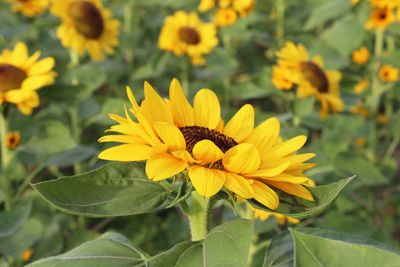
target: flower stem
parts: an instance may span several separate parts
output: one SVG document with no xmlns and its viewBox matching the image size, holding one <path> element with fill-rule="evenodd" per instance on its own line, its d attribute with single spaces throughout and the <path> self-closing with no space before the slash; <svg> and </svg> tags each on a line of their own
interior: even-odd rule
<svg viewBox="0 0 400 267">
<path fill-rule="evenodd" d="M 192 239 L 192 241 L 196 241 L 203 240 L 207 234 L 207 224 L 209 205 L 209 198 L 201 196 L 195 191 L 192 193 L 190 207 L 185 203 L 182 207 L 184 211 L 187 215 L 189 219 Z"/>
<path fill-rule="evenodd" d="M 284 30 L 285 10 L 285 0 L 277 0 L 276 3 L 277 20 L 276 37 L 278 41 L 278 45 L 280 46 L 283 45 L 284 39 Z"/>
<path fill-rule="evenodd" d="M 10 160 L 9 151 L 7 147 L 6 140 L 8 128 L 4 107 L 3 107 L 0 113 L 0 128 L 1 154 L 1 162 L 2 174 L 3 178 L 2 185 L 5 196 L 5 209 L 6 211 L 11 209 L 12 205 L 12 198 L 10 181 L 7 173 Z"/>
</svg>

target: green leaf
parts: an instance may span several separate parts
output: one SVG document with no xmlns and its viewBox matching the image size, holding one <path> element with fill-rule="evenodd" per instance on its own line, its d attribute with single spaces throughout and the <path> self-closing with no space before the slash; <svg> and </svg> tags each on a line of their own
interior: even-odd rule
<svg viewBox="0 0 400 267">
<path fill-rule="evenodd" d="M 28 219 L 31 212 L 32 204 L 31 200 L 28 203 L 20 204 L 14 207 L 11 210 L 3 212 L 0 213 L 0 238 L 3 237 L 9 236 L 16 232 L 27 220 Z"/>
<path fill-rule="evenodd" d="M 194 243 L 187 241 L 179 243 L 172 248 L 153 257 L 149 259 L 146 266 L 151 267 L 164 266 L 202 266 L 202 257 L 199 257 L 201 261 L 196 264 L 193 264 L 196 260 L 190 256 L 192 252 L 190 251 L 194 248 L 195 251 L 197 251 L 199 246 L 202 251 L 202 245 L 198 243 Z M 187 258 L 191 261 L 190 265 L 187 263 L 185 258 Z M 199 253 L 195 252 L 195 254 L 199 254 Z M 186 265 L 181 265 L 184 263 Z M 201 255 L 201 250 L 200 254 Z"/>
<path fill-rule="evenodd" d="M 91 148 L 79 145 L 73 148 L 62 152 L 53 156 L 47 161 L 46 165 L 48 166 L 55 165 L 61 167 L 65 167 L 73 165 L 75 163 L 80 162 L 96 154 L 98 152 L 97 151 Z"/>
<path fill-rule="evenodd" d="M 280 203 L 278 209 L 274 210 L 271 210 L 265 207 L 253 199 L 249 201 L 251 205 L 259 209 L 265 210 L 269 212 L 278 213 L 293 217 L 297 219 L 301 219 L 317 215 L 327 208 L 338 196 L 341 192 L 355 177 L 353 176 L 328 185 L 312 187 L 308 187 L 309 191 L 311 192 L 314 197 L 315 201 L 309 201 L 298 197 L 290 196 L 287 194 L 280 194 Z"/>
<path fill-rule="evenodd" d="M 65 267 L 74 266 L 85 267 L 94 266 L 98 267 L 119 266 L 133 266 L 144 262 L 149 256 L 133 245 L 131 242 L 121 235 L 109 232 L 104 234 L 95 240 L 89 241 L 74 249 L 64 254 L 39 260 L 26 266 L 34 266 L 41 267 L 54 266 Z"/>
<path fill-rule="evenodd" d="M 338 17 L 346 13 L 352 6 L 349 0 L 335 0 L 327 3 L 325 3 L 315 8 L 308 19 L 304 26 L 304 30 L 309 30 L 314 27 L 319 25 L 330 19 Z"/>
<path fill-rule="evenodd" d="M 135 163 L 112 163 L 99 169 L 80 175 L 65 177 L 50 181 L 42 182 L 33 185 L 34 188 L 49 202 L 61 210 L 68 213 L 96 217 L 120 216 L 146 213 L 166 206 L 171 203 L 175 193 L 173 187 L 164 181 L 160 182 L 156 182 L 149 180 L 146 176 L 143 165 Z"/>
<path fill-rule="evenodd" d="M 296 115 L 301 117 L 305 117 L 309 115 L 314 111 L 314 107 L 315 99 L 314 97 L 308 97 L 306 98 L 297 98 L 294 100 L 293 107 L 293 111 Z"/>
<path fill-rule="evenodd" d="M 293 254 L 294 246 L 292 237 L 288 231 L 285 231 L 275 236 L 274 236 L 266 251 L 263 267 L 292 267 L 294 259 L 293 258 Z"/>
<path fill-rule="evenodd" d="M 350 263 L 352 267 L 377 266 L 398 266 L 400 259 L 400 252 L 392 248 L 373 240 L 370 240 L 360 236 L 335 232 L 319 229 L 289 229 L 294 240 L 295 248 L 295 266 L 306 266 L 310 267 L 317 266 L 348 266 Z"/>
<path fill-rule="evenodd" d="M 0 253 L 16 258 L 18 258 L 24 251 L 28 249 L 40 238 L 42 234 L 43 228 L 42 224 L 36 219 L 28 219 L 26 223 L 13 234 L 9 236 L 0 237 Z"/>
<path fill-rule="evenodd" d="M 329 46 L 333 47 L 339 52 L 342 57 L 347 56 L 354 50 L 360 47 L 363 41 L 365 35 L 365 31 L 363 26 L 358 21 L 356 17 L 350 14 L 338 20 L 329 28 L 322 33 L 321 37 L 324 42 Z"/>
<path fill-rule="evenodd" d="M 253 230 L 253 226 L 252 221 L 240 219 L 219 226 L 211 230 L 204 241 L 204 266 L 229 266 L 233 267 L 246 266 Z"/>
</svg>

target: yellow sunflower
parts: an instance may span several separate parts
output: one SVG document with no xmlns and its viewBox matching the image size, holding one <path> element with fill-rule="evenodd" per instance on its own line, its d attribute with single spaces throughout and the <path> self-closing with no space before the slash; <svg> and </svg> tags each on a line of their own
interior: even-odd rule
<svg viewBox="0 0 400 267">
<path fill-rule="evenodd" d="M 249 15 L 254 8 L 255 6 L 255 0 L 232 0 L 232 5 L 235 10 L 239 13 L 240 17 L 244 17 L 248 15 Z"/>
<path fill-rule="evenodd" d="M 280 225 L 284 225 L 286 221 L 289 221 L 291 223 L 296 224 L 300 222 L 299 220 L 292 217 L 281 214 L 269 212 L 255 208 L 250 205 L 250 207 L 253 211 L 253 215 L 255 219 L 259 218 L 262 222 L 263 221 L 267 220 L 270 216 L 274 216 Z"/>
<path fill-rule="evenodd" d="M 222 27 L 234 24 L 237 19 L 237 15 L 234 9 L 230 8 L 220 8 L 216 11 L 215 16 L 215 25 L 218 27 Z"/>
<path fill-rule="evenodd" d="M 215 5 L 215 1 L 217 0 L 201 0 L 201 1 L 198 7 L 199 11 L 203 12 L 211 10 Z"/>
<path fill-rule="evenodd" d="M 188 14 L 183 11 L 178 11 L 172 16 L 166 17 L 164 26 L 162 28 L 159 38 L 158 45 L 160 49 L 171 51 L 178 56 L 186 54 L 190 57 L 193 65 L 204 65 L 205 61 L 203 55 L 210 53 L 218 43 L 218 39 L 216 36 L 216 29 L 214 23 L 204 23 L 201 21 L 196 13 L 190 13 Z"/>
<path fill-rule="evenodd" d="M 314 186 L 314 182 L 305 176 L 302 171 L 315 165 L 303 162 L 316 155 L 312 153 L 295 155 L 296 151 L 303 146 L 307 138 L 301 135 L 284 142 L 279 135 L 280 124 L 277 118 L 271 118 L 254 128 L 254 108 L 248 104 L 243 106 L 225 126 L 221 118 L 219 101 L 216 95 L 210 89 L 201 89 L 194 98 L 193 107 L 187 100 L 178 81 L 173 79 L 170 86 L 170 99 L 166 100 L 159 96 L 153 88 L 146 82 L 144 86 L 145 98 L 139 107 L 131 90 L 127 87 L 127 93 L 132 105 L 130 111 L 137 120 L 132 119 L 126 110 L 126 118 L 111 114 L 111 118 L 119 123 L 106 131 L 120 133 L 116 135 L 108 135 L 99 139 L 100 142 L 118 142 L 123 144 L 107 149 L 98 155 L 100 159 L 119 161 L 146 161 L 146 172 L 149 179 L 156 181 L 165 179 L 187 170 L 191 182 L 198 193 L 203 196 L 210 197 L 220 191 L 223 187 L 246 199 L 254 199 L 270 209 L 276 209 L 279 204 L 279 197 L 270 186 L 277 188 L 287 193 L 312 201 L 314 196 L 303 185 Z"/>
<path fill-rule="evenodd" d="M 368 62 L 370 55 L 368 49 L 364 46 L 363 46 L 358 50 L 353 51 L 352 56 L 354 62 L 360 64 L 364 64 Z"/>
<path fill-rule="evenodd" d="M 54 59 L 50 57 L 38 60 L 41 52 L 37 51 L 29 58 L 27 46 L 23 43 L 19 41 L 16 45 L 13 51 L 5 48 L 0 56 L 0 105 L 4 102 L 8 102 L 16 104 L 20 111 L 26 115 L 30 115 L 33 108 L 39 106 L 39 97 L 35 91 L 41 87 L 55 83 L 54 82 L 55 72 L 51 71 L 54 65 Z"/>
<path fill-rule="evenodd" d="M 6 140 L 6 146 L 11 149 L 13 149 L 17 147 L 20 143 L 20 133 L 17 131 L 13 132 L 9 132 L 7 135 Z"/>
<path fill-rule="evenodd" d="M 357 94 L 362 94 L 360 93 L 364 92 L 364 90 L 370 86 L 370 83 L 368 79 L 366 78 L 364 78 L 360 80 L 354 87 L 354 92 Z"/>
<path fill-rule="evenodd" d="M 398 81 L 399 77 L 399 69 L 389 65 L 383 64 L 379 72 L 379 75 L 382 81 L 389 82 L 393 82 Z"/>
<path fill-rule="evenodd" d="M 13 3 L 15 4 L 11 7 L 11 11 L 15 13 L 20 12 L 24 15 L 28 17 L 31 17 L 44 13 L 49 5 L 49 0 L 7 0 L 5 1 Z"/>
<path fill-rule="evenodd" d="M 301 44 L 296 45 L 291 42 L 286 42 L 284 47 L 275 54 L 278 56 L 278 63 L 280 67 L 286 69 L 285 78 L 293 83 L 298 85 L 297 93 L 299 97 L 306 97 L 314 94 L 320 103 L 320 114 L 322 120 L 331 112 L 339 112 L 343 110 L 344 104 L 340 97 L 339 82 L 341 79 L 341 74 L 339 71 L 325 70 L 323 68 L 323 59 L 319 56 L 310 59 L 307 49 Z"/>
<path fill-rule="evenodd" d="M 286 78 L 288 69 L 284 67 L 277 65 L 279 66 L 273 66 L 272 69 L 272 82 L 276 88 L 286 90 L 290 90 L 293 86 L 294 85 L 293 82 Z"/>
<path fill-rule="evenodd" d="M 87 49 L 92 60 L 102 61 L 104 59 L 103 55 L 103 51 L 108 54 L 114 54 L 114 47 L 119 44 L 117 37 L 119 33 L 119 27 L 120 21 L 112 18 L 112 13 L 108 8 L 103 8 L 100 0 L 53 0 L 51 8 L 51 12 L 62 19 L 64 21 L 57 30 L 57 34 L 60 39 L 63 46 L 72 48 L 81 54 Z"/>
<path fill-rule="evenodd" d="M 392 8 L 386 7 L 382 8 L 374 8 L 373 12 L 370 14 L 365 27 L 368 31 L 369 30 L 373 28 L 378 28 L 385 29 L 389 25 L 395 21 L 395 16 Z"/>
</svg>

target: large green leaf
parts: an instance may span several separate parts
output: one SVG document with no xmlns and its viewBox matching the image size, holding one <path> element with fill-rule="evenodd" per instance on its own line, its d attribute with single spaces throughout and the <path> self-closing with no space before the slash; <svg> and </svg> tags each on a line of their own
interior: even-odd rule
<svg viewBox="0 0 400 267">
<path fill-rule="evenodd" d="M 30 266 L 44 267 L 51 266 L 66 267 L 73 266 L 86 267 L 93 266 L 99 267 L 118 266 L 134 266 L 144 262 L 149 256 L 136 247 L 128 240 L 124 237 L 118 234 L 109 232 L 104 234 L 95 240 L 89 241 L 64 254 L 39 260 L 26 266 Z"/>
<path fill-rule="evenodd" d="M 31 211 L 32 203 L 30 200 L 28 203 L 19 204 L 9 211 L 1 212 L 0 215 L 0 238 L 2 237 L 9 236 L 16 232 L 26 221 L 29 217 Z"/>
<path fill-rule="evenodd" d="M 370 240 L 360 236 L 335 232 L 319 229 L 289 229 L 294 240 L 295 248 L 295 266 L 306 266 L 310 267 L 317 266 L 348 266 L 349 264 L 353 267 L 376 266 L 399 266 L 400 260 L 400 252 L 376 241 Z"/>
<path fill-rule="evenodd" d="M 200 243 L 194 243 L 187 241 L 179 243 L 172 248 L 153 257 L 149 259 L 146 266 L 148 267 L 167 266 L 201 266 L 203 261 L 202 258 L 202 244 Z M 191 254 L 194 253 L 198 256 L 191 257 Z M 198 255 L 200 255 L 201 257 L 199 258 Z M 199 262 L 198 258 L 201 260 Z M 196 251 L 201 250 L 198 252 Z"/>
<path fill-rule="evenodd" d="M 176 193 L 175 189 L 179 189 L 179 185 L 171 185 L 164 181 L 156 182 L 149 180 L 146 176 L 143 165 L 135 163 L 123 163 L 112 163 L 101 168 L 84 174 L 68 177 L 63 177 L 55 180 L 37 183 L 32 186 L 49 202 L 63 211 L 74 214 L 97 217 L 122 216 L 149 212 L 169 205 L 176 197 Z"/>
<path fill-rule="evenodd" d="M 350 1 L 346 0 L 335 0 L 327 3 L 324 3 L 314 9 L 304 26 L 304 30 L 309 30 L 314 27 L 319 25 L 330 19 L 340 16 L 344 14 L 351 8 L 351 4 Z"/>
<path fill-rule="evenodd" d="M 355 176 L 353 176 L 328 185 L 313 187 L 308 187 L 309 191 L 311 192 L 314 197 L 315 201 L 310 201 L 302 199 L 298 197 L 290 196 L 286 194 L 281 194 L 279 207 L 275 210 L 271 210 L 265 207 L 261 204 L 254 200 L 249 201 L 254 207 L 265 210 L 271 212 L 279 213 L 283 214 L 299 219 L 301 219 L 309 217 L 314 216 L 320 213 L 330 205 L 334 201 L 349 182 L 355 178 Z"/>
<path fill-rule="evenodd" d="M 293 258 L 293 251 L 294 249 L 293 240 L 288 230 L 281 233 L 273 237 L 273 238 L 267 249 L 263 266 L 266 267 L 292 267 L 294 259 Z"/>
</svg>

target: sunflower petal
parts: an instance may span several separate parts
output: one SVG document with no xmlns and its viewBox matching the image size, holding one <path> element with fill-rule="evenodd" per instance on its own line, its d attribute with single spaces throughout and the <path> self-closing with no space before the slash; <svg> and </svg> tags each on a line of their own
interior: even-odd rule
<svg viewBox="0 0 400 267">
<path fill-rule="evenodd" d="M 277 167 L 261 169 L 256 171 L 257 172 L 247 173 L 246 176 L 253 177 L 270 177 L 275 176 L 281 173 L 290 166 L 291 162 L 286 162 L 281 165 Z"/>
<path fill-rule="evenodd" d="M 254 194 L 254 191 L 247 180 L 241 176 L 233 173 L 225 172 L 225 181 L 224 186 L 226 187 L 233 192 L 246 199 L 248 199 L 253 198 Z"/>
<path fill-rule="evenodd" d="M 251 185 L 254 191 L 254 196 L 253 198 L 265 206 L 273 210 L 275 210 L 279 205 L 279 199 L 277 194 L 269 187 L 263 183 L 256 180 L 253 180 L 252 184 Z"/>
<path fill-rule="evenodd" d="M 102 137 L 97 141 L 101 143 L 104 142 L 115 142 L 131 144 L 147 144 L 142 138 L 138 136 L 126 135 L 107 135 Z"/>
<path fill-rule="evenodd" d="M 122 144 L 124 145 L 120 145 L 113 147 L 109 148 L 100 153 L 98 157 L 105 160 L 122 161 L 126 162 L 131 161 L 140 161 L 148 159 L 150 157 L 150 153 L 152 149 L 151 147 L 147 145 L 135 144 Z"/>
<path fill-rule="evenodd" d="M 39 61 L 32 65 L 28 72 L 28 73 L 30 76 L 35 75 L 39 75 L 47 72 L 51 70 L 53 67 L 55 63 L 54 58 L 48 57 Z"/>
<path fill-rule="evenodd" d="M 208 140 L 202 140 L 195 144 L 193 148 L 193 155 L 195 159 L 200 161 L 207 162 L 215 162 L 223 158 L 224 154 L 220 149 L 220 148 L 215 145 L 212 141 Z"/>
<path fill-rule="evenodd" d="M 303 135 L 300 135 L 282 143 L 280 147 L 276 150 L 276 155 L 279 157 L 283 157 L 294 153 L 302 147 L 305 143 L 307 139 L 307 137 Z"/>
<path fill-rule="evenodd" d="M 224 172 L 219 170 L 206 168 L 201 166 L 195 165 L 197 166 L 192 166 L 189 170 L 189 177 L 193 185 L 198 193 L 203 196 L 210 197 L 216 194 L 221 189 L 224 184 L 225 180 L 225 176 Z"/>
<path fill-rule="evenodd" d="M 302 185 L 284 182 L 276 181 L 268 181 L 268 183 L 277 188 L 291 195 L 294 195 L 307 200 L 314 201 L 314 198 L 310 191 L 303 186 Z"/>
<path fill-rule="evenodd" d="M 171 81 L 169 95 L 170 93 L 170 101 L 173 114 L 178 127 L 190 126 L 194 126 L 194 118 L 193 107 L 189 103 L 186 98 L 183 92 L 181 85 L 178 80 L 175 78 Z"/>
<path fill-rule="evenodd" d="M 168 123 L 160 122 L 159 122 L 154 124 L 155 129 L 158 135 L 166 145 L 168 145 L 171 149 L 176 150 L 181 150 L 186 148 L 186 143 L 183 135 L 179 129 L 174 125 Z"/>
<path fill-rule="evenodd" d="M 255 172 L 259 168 L 260 164 L 260 156 L 258 151 L 253 144 L 244 143 L 235 146 L 228 150 L 225 154 L 222 161 L 225 168 L 230 171 L 236 173 L 248 173 Z"/>
<path fill-rule="evenodd" d="M 168 153 L 162 152 L 150 155 L 152 156 L 147 160 L 146 165 L 146 173 L 149 179 L 156 181 L 162 180 L 168 178 L 177 174 L 183 171 L 187 167 L 187 163 L 183 160 L 179 159 Z"/>
<path fill-rule="evenodd" d="M 271 118 L 262 123 L 262 124 L 258 125 L 246 139 L 245 142 L 254 144 L 257 148 L 261 149 L 267 146 L 269 147 L 271 142 L 274 138 L 272 137 L 276 137 L 279 135 L 280 129 L 280 123 L 278 119 L 276 118 Z"/>
<path fill-rule="evenodd" d="M 217 127 L 220 120 L 220 105 L 217 97 L 214 92 L 208 89 L 201 89 L 196 95 L 194 99 L 194 115 L 195 125 L 198 126 L 205 127 L 209 129 L 214 129 Z"/>
<path fill-rule="evenodd" d="M 172 115 L 168 106 L 166 103 L 151 86 L 148 82 L 145 82 L 144 85 L 145 101 L 146 101 L 148 105 L 148 109 L 146 110 L 146 114 L 149 119 L 150 114 L 152 118 L 153 123 L 154 122 L 167 122 L 173 124 L 173 122 Z M 142 101 L 142 108 L 144 108 L 143 105 L 144 104 Z"/>
<path fill-rule="evenodd" d="M 240 142 L 250 135 L 253 129 L 254 125 L 254 108 L 250 104 L 246 104 L 237 112 L 227 124 L 224 129 L 224 134 L 228 136 L 233 138 L 236 142 Z"/>
</svg>

